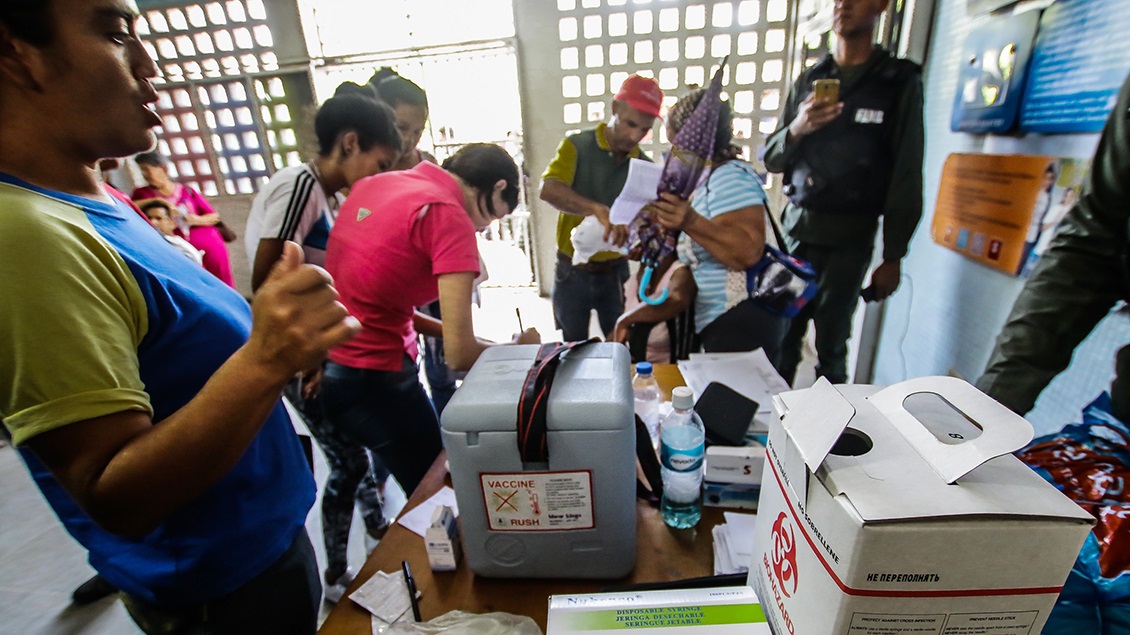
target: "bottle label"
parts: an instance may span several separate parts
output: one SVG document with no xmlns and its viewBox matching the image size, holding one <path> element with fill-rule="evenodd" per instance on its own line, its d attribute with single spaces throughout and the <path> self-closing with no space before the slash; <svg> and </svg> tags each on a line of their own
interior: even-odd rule
<svg viewBox="0 0 1131 635">
<path fill-rule="evenodd" d="M 666 445 L 662 445 L 661 452 L 661 462 L 664 467 L 671 470 L 679 472 L 689 472 L 697 470 L 703 465 L 705 445 L 700 443 L 697 447 L 685 450 L 674 450 Z"/>
</svg>

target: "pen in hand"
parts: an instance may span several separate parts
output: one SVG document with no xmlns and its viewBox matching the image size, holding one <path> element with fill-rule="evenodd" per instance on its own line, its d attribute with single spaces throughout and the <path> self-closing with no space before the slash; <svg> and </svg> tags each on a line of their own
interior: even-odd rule
<svg viewBox="0 0 1131 635">
<path fill-rule="evenodd" d="M 515 311 L 518 322 L 519 333 L 522 333 L 524 330 L 520 310 L 517 306 Z"/>
<path fill-rule="evenodd" d="M 417 596 L 417 590 L 414 579 L 409 568 L 407 561 L 402 561 L 402 571 L 405 581 L 415 622 L 421 622 L 421 616 Z"/>
</svg>

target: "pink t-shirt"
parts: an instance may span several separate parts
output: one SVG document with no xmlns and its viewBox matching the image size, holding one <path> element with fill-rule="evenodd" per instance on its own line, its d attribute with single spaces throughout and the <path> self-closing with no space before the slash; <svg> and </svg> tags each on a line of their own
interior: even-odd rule
<svg viewBox="0 0 1131 635">
<path fill-rule="evenodd" d="M 363 325 L 361 333 L 329 353 L 329 360 L 347 367 L 399 371 L 405 353 L 414 359 L 417 353 L 416 334 L 412 325 L 414 307 L 430 303 L 438 297 L 437 275 L 480 271 L 474 225 L 463 206 L 463 194 L 453 177 L 436 165 L 424 162 L 410 170 L 389 172 L 362 179 L 353 185 L 331 232 L 326 255 L 326 268 L 332 275 L 342 303 Z"/>
</svg>

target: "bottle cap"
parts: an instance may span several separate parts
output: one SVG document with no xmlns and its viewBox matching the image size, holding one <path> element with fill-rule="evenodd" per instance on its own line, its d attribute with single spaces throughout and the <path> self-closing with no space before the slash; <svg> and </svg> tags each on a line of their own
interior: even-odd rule
<svg viewBox="0 0 1131 635">
<path fill-rule="evenodd" d="M 674 409 L 687 410 L 692 409 L 694 405 L 694 399 L 692 390 L 685 386 L 677 387 L 672 390 L 672 405 Z"/>
<path fill-rule="evenodd" d="M 653 370 L 653 367 L 651 363 L 646 361 L 638 362 L 635 367 L 637 374 L 643 375 L 652 374 Z"/>
</svg>

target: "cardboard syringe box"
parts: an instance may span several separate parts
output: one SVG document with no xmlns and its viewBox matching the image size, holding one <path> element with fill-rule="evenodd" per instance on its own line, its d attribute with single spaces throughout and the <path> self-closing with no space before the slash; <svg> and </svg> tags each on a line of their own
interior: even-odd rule
<svg viewBox="0 0 1131 635">
<path fill-rule="evenodd" d="M 1026 635 L 1040 632 L 1094 520 L 1010 453 L 1032 440 L 1032 426 L 964 381 L 944 376 L 910 380 L 881 390 L 871 386 L 834 386 L 822 378 L 812 389 L 781 394 L 774 401 L 781 420 L 771 425 L 748 583 L 756 589 L 769 621 L 778 635 L 893 635 L 905 633 L 934 633 L 938 635 Z"/>
<path fill-rule="evenodd" d="M 762 610 L 752 589 L 748 585 L 716 588 L 676 590 L 634 591 L 574 595 L 555 595 L 550 597 L 546 635 L 587 635 L 640 630 L 651 635 L 772 635 Z"/>
</svg>

